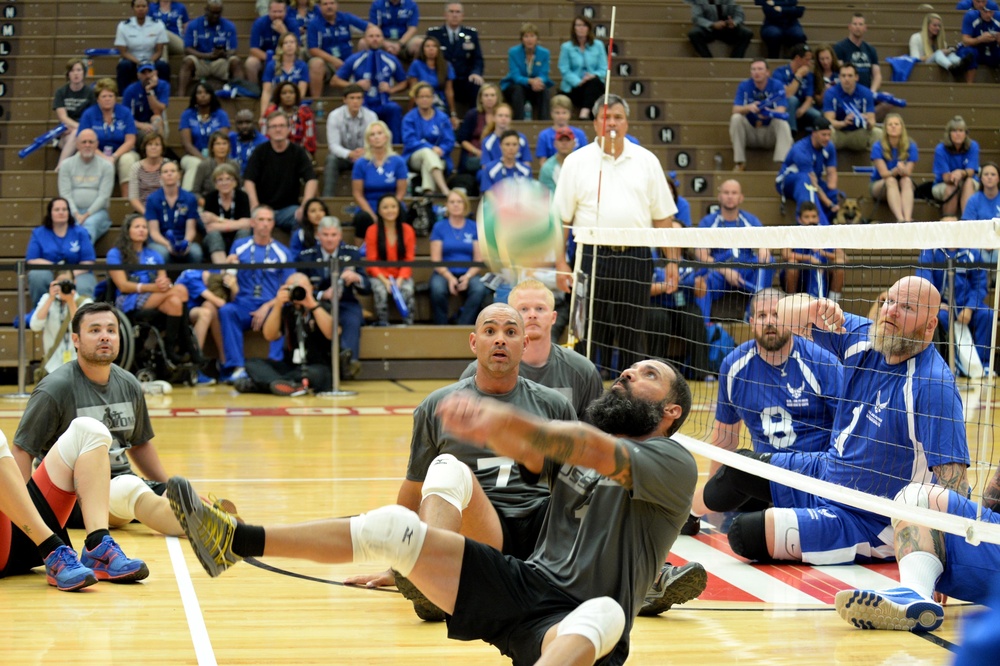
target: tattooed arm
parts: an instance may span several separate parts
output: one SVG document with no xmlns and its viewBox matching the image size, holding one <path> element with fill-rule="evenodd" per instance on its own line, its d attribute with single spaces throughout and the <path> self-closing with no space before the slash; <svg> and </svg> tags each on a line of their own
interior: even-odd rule
<svg viewBox="0 0 1000 666">
<path fill-rule="evenodd" d="M 962 463 L 949 463 L 930 468 L 936 477 L 937 484 L 943 487 L 954 491 L 960 494 L 964 497 L 968 497 L 970 489 L 967 478 L 967 466 Z"/>
<path fill-rule="evenodd" d="M 983 506 L 994 511 L 1000 511 L 1000 467 L 987 484 L 983 494 Z"/>
<path fill-rule="evenodd" d="M 541 471 L 545 458 L 590 468 L 628 489 L 632 489 L 631 455 L 622 441 L 587 424 L 576 422 L 546 421 L 501 402 L 480 398 L 472 393 L 460 392 L 450 396 L 439 405 L 437 412 L 445 429 L 464 441 L 487 448 L 518 461 L 534 472 Z"/>
</svg>

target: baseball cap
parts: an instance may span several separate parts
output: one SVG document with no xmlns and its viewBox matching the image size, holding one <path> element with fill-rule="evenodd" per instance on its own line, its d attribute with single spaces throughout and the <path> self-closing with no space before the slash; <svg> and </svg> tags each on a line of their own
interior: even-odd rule
<svg viewBox="0 0 1000 666">
<path fill-rule="evenodd" d="M 138 65 L 137 70 L 138 72 L 151 71 L 155 69 L 154 65 L 151 61 L 147 60 L 142 60 Z"/>
<path fill-rule="evenodd" d="M 555 140 L 566 139 L 571 139 L 575 138 L 573 131 L 567 127 L 561 127 L 556 129 L 555 134 Z"/>
<path fill-rule="evenodd" d="M 828 119 L 824 117 L 820 117 L 813 122 L 813 130 L 816 131 L 823 130 L 827 130 L 831 129 L 831 124 Z"/>
</svg>

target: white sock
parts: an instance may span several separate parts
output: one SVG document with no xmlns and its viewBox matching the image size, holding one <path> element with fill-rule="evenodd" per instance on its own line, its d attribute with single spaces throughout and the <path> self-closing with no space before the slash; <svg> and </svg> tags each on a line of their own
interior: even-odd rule
<svg viewBox="0 0 1000 666">
<path fill-rule="evenodd" d="M 938 579 L 943 573 L 943 565 L 939 559 L 929 552 L 917 551 L 908 554 L 898 561 L 901 586 L 910 588 L 926 599 L 933 599 L 934 587 Z"/>
</svg>

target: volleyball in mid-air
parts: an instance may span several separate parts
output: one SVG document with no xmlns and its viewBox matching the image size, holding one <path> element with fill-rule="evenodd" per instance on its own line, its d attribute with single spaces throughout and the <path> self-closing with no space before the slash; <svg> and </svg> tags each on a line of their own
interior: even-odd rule
<svg viewBox="0 0 1000 666">
<path fill-rule="evenodd" d="M 563 233 L 560 219 L 552 205 L 549 190 L 538 181 L 513 177 L 499 182 L 482 197 L 477 214 L 478 234 L 482 257 L 492 270 L 514 267 L 538 267 L 553 264 L 557 253 L 563 244 Z"/>
</svg>

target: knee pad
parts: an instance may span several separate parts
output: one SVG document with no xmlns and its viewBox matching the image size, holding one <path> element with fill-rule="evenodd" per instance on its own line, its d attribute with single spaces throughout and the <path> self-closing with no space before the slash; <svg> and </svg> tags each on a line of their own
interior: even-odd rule
<svg viewBox="0 0 1000 666">
<path fill-rule="evenodd" d="M 0 459 L 7 457 L 13 457 L 13 456 L 5 436 L 0 432 Z"/>
<path fill-rule="evenodd" d="M 619 604 L 609 597 L 598 597 L 582 603 L 559 623 L 556 636 L 571 634 L 582 635 L 594 645 L 596 653 L 595 659 L 599 659 L 611 652 L 621 637 L 624 630 L 626 617 L 623 610 Z"/>
<path fill-rule="evenodd" d="M 132 474 L 124 474 L 111 479 L 109 498 L 109 511 L 112 516 L 123 520 L 130 521 L 135 519 L 135 507 L 140 497 L 144 494 L 153 492 L 144 480 Z"/>
<path fill-rule="evenodd" d="M 894 501 L 911 506 L 926 508 L 930 508 L 930 485 L 919 483 L 911 483 L 907 485 L 895 496 Z M 894 529 L 901 519 L 893 517 L 890 521 Z"/>
<path fill-rule="evenodd" d="M 112 439 L 109 429 L 101 422 L 91 417 L 76 417 L 67 429 L 57 440 L 55 446 L 61 458 L 70 469 L 75 469 L 76 460 L 86 452 L 102 447 L 109 449 L 111 445 Z"/>
<path fill-rule="evenodd" d="M 793 509 L 783 508 L 773 508 L 771 512 L 774 529 L 774 559 L 781 560 L 792 560 L 801 561 L 802 557 L 798 519 L 798 515 Z"/>
<path fill-rule="evenodd" d="M 733 552 L 742 557 L 755 561 L 766 562 L 772 559 L 767 547 L 766 541 L 764 511 L 737 515 L 731 523 L 728 534 L 728 540 Z"/>
<path fill-rule="evenodd" d="M 427 525 L 422 523 L 416 513 L 399 505 L 392 505 L 350 518 L 350 526 L 354 563 L 385 562 L 404 576 L 409 576 L 418 559 L 427 531 Z"/>
<path fill-rule="evenodd" d="M 432 495 L 438 496 L 453 506 L 460 512 L 467 508 L 471 500 L 474 485 L 471 469 L 451 454 L 443 454 L 438 456 L 431 462 L 422 486 L 422 499 Z"/>
</svg>

